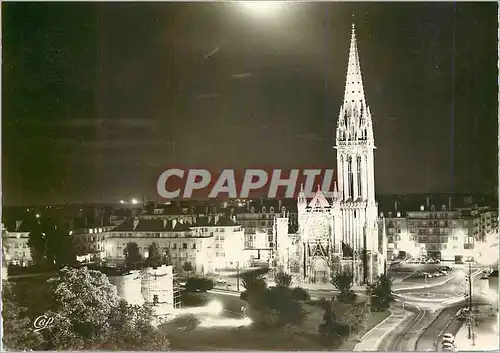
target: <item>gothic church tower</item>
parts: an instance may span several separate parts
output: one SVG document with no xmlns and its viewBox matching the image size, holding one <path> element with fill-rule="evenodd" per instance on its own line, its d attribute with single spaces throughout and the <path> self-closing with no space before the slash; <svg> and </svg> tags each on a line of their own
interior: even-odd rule
<svg viewBox="0 0 500 353">
<path fill-rule="evenodd" d="M 365 98 L 354 24 L 353 23 L 343 105 L 340 109 L 336 132 L 336 139 L 338 183 L 342 196 L 340 206 L 343 223 L 343 242 L 350 251 L 353 258 L 363 263 L 363 268 L 355 271 L 358 276 L 357 282 L 370 282 L 380 274 L 380 259 L 376 259 L 379 248 L 377 219 L 378 209 L 375 199 L 374 166 L 374 153 L 375 149 L 371 114 Z M 363 272 L 363 278 L 359 278 Z"/>
</svg>

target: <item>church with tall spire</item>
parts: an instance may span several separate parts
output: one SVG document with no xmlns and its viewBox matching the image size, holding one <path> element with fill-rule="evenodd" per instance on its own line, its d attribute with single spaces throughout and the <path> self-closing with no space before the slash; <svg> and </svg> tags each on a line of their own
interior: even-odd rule
<svg viewBox="0 0 500 353">
<path fill-rule="evenodd" d="M 277 246 L 275 259 L 278 268 L 293 275 L 298 282 L 314 283 L 329 282 L 333 271 L 350 271 L 356 285 L 372 283 L 382 274 L 385 267 L 385 255 L 381 249 L 377 222 L 378 208 L 375 198 L 374 165 L 374 152 L 375 148 L 371 113 L 365 98 L 354 22 L 353 22 L 343 102 L 342 102 L 336 126 L 335 148 L 337 157 L 337 179 L 332 197 L 328 197 L 318 188 L 312 199 L 308 200 L 302 188 L 297 201 L 298 213 L 298 231 L 294 234 L 288 234 L 287 221 L 285 216 L 275 219 L 275 229 Z"/>
</svg>

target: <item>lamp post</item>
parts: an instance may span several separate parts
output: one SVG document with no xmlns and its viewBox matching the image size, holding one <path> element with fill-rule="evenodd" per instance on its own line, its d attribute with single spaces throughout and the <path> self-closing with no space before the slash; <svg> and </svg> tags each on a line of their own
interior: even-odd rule
<svg viewBox="0 0 500 353">
<path fill-rule="evenodd" d="M 238 260 L 237 262 L 237 290 L 239 293 L 240 277 L 239 272 L 239 268 L 240 264 Z"/>
<path fill-rule="evenodd" d="M 468 314 L 470 318 L 468 321 L 469 325 L 468 326 L 468 339 L 472 339 L 472 305 L 472 266 L 470 261 L 469 264 L 469 273 L 467 278 L 469 283 L 469 314 Z"/>
</svg>

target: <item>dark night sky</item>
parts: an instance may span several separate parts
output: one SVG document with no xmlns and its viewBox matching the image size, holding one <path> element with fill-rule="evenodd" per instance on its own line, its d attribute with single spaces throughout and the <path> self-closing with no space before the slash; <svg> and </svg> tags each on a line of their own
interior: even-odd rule
<svg viewBox="0 0 500 353">
<path fill-rule="evenodd" d="M 334 133 L 344 88 L 352 16 L 354 12 L 366 98 L 373 114 L 376 149 L 376 193 L 463 192 L 494 192 L 497 182 L 497 3 L 485 3 L 328 3 L 288 5 L 280 14 L 259 15 L 243 11 L 239 4 L 135 3 L 3 3 L 2 140 L 3 202 L 7 204 L 54 203 L 77 201 L 111 201 L 144 195 L 156 198 L 156 179 L 166 165 L 175 163 L 241 167 L 258 164 L 290 167 L 313 163 L 335 168 Z M 205 55 L 220 49 L 207 59 Z"/>
</svg>

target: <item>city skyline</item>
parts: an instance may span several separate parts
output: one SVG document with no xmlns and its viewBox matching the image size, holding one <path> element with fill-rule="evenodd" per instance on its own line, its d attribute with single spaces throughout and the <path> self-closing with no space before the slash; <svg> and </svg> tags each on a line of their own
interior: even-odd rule
<svg viewBox="0 0 500 353">
<path fill-rule="evenodd" d="M 167 163 L 243 167 L 257 163 L 288 167 L 312 163 L 335 167 L 334 136 L 345 82 L 351 14 L 355 16 L 365 91 L 373 116 L 376 146 L 375 179 L 377 193 L 481 192 L 493 193 L 497 184 L 496 99 L 496 19 L 488 4 L 292 4 L 284 9 L 279 21 L 271 17 L 262 18 L 240 10 L 235 4 L 10 4 L 4 5 L 4 103 L 3 136 L 4 204 L 19 204 L 117 200 L 131 195 L 156 197 L 156 180 Z M 45 10 L 46 19 L 32 19 Z"/>
</svg>

